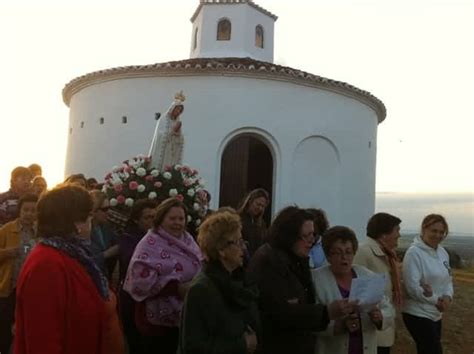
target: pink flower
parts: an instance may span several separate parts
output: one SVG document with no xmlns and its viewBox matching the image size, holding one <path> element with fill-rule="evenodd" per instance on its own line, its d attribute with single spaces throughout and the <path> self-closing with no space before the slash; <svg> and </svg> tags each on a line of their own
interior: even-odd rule
<svg viewBox="0 0 474 354">
<path fill-rule="evenodd" d="M 150 162 L 151 161 L 151 157 L 149 156 L 148 156 L 144 158 L 145 163 L 146 162 Z"/>
<path fill-rule="evenodd" d="M 121 184 L 116 184 L 118 185 L 114 185 L 114 190 L 119 193 L 123 191 L 123 185 Z"/>
<path fill-rule="evenodd" d="M 148 268 L 144 268 L 140 274 L 141 279 L 142 278 L 146 278 L 149 277 L 150 273 L 150 272 Z"/>
<path fill-rule="evenodd" d="M 138 183 L 135 181 L 131 181 L 129 184 L 129 189 L 132 190 L 136 190 L 138 187 Z"/>
<path fill-rule="evenodd" d="M 198 174 L 198 170 L 194 169 L 192 169 L 192 175 L 197 175 Z"/>
<path fill-rule="evenodd" d="M 151 175 L 147 175 L 145 178 L 146 181 L 152 181 L 154 177 Z"/>
<path fill-rule="evenodd" d="M 105 180 L 107 180 L 111 178 L 112 174 L 110 171 L 109 173 L 107 173 L 106 177 L 105 175 Z"/>
<path fill-rule="evenodd" d="M 160 188 L 162 185 L 162 183 L 158 181 L 154 183 L 154 185 L 156 188 Z"/>
<path fill-rule="evenodd" d="M 178 262 L 178 263 L 175 264 L 175 271 L 178 272 L 182 272 L 183 270 L 183 266 L 182 264 Z"/>
<path fill-rule="evenodd" d="M 164 167 L 164 171 L 168 171 L 168 172 L 172 170 L 172 166 L 168 165 L 165 165 Z"/>
<path fill-rule="evenodd" d="M 179 194 L 176 196 L 176 200 L 177 199 L 182 202 L 184 199 L 183 195 Z"/>
<path fill-rule="evenodd" d="M 124 172 L 130 173 L 132 171 L 132 167 L 130 166 L 126 166 L 128 167 L 124 168 Z"/>
<path fill-rule="evenodd" d="M 184 186 L 188 187 L 192 185 L 193 183 L 194 182 L 190 179 L 185 179 L 183 182 Z"/>
<path fill-rule="evenodd" d="M 127 199 L 122 195 L 120 195 L 116 197 L 118 204 L 123 204 L 125 203 L 125 199 Z"/>
</svg>

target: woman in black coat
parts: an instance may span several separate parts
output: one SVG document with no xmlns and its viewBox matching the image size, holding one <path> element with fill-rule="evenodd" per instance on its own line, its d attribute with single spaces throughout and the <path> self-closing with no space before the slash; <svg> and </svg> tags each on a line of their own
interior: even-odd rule
<svg viewBox="0 0 474 354">
<path fill-rule="evenodd" d="M 340 318 L 352 312 L 355 304 L 344 300 L 335 301 L 328 306 L 315 304 L 315 297 L 309 265 L 308 258 L 309 253 L 315 241 L 314 231 L 313 216 L 305 210 L 292 205 L 282 210 L 275 219 L 270 229 L 270 237 L 269 242 L 261 246 L 254 255 L 247 269 L 248 276 L 257 284 L 260 293 L 259 302 L 259 307 L 262 324 L 261 352 L 267 354 L 289 353 L 298 354 L 313 354 L 315 350 L 316 337 L 315 332 L 324 330 L 327 326 L 330 319 Z"/>
<path fill-rule="evenodd" d="M 202 272 L 195 278 L 186 296 L 182 317 L 180 334 L 179 353 L 184 354 L 239 354 L 254 353 L 257 347 L 257 337 L 256 333 L 258 328 L 257 292 L 255 288 L 249 287 L 244 281 L 244 274 L 242 270 L 245 244 L 241 232 L 241 223 L 238 213 L 227 211 L 222 211 L 209 216 L 199 228 L 198 242 L 206 258 Z"/>
</svg>

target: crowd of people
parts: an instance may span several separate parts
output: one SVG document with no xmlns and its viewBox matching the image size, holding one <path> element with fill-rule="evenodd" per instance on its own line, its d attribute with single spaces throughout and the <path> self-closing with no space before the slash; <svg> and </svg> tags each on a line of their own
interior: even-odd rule
<svg viewBox="0 0 474 354">
<path fill-rule="evenodd" d="M 401 312 L 404 324 L 415 342 L 418 354 L 442 354 L 441 335 L 442 314 L 448 311 L 453 298 L 453 288 L 448 254 L 441 245 L 449 231 L 445 218 L 437 214 L 427 215 L 421 223 L 420 232 L 400 263 L 396 252 L 400 231 L 401 218 L 385 213 L 376 213 L 367 221 L 367 237 L 360 246 L 354 231 L 345 226 L 331 226 L 324 210 L 288 206 L 279 211 L 268 226 L 263 216 L 270 202 L 270 195 L 263 188 L 250 191 L 235 209 L 229 206 L 206 211 L 206 218 L 194 235 L 187 228 L 187 208 L 179 199 L 169 198 L 158 204 L 149 200 L 140 200 L 133 205 L 125 228 L 119 232 L 111 225 L 109 202 L 99 183 L 80 174 L 70 176 L 63 183 L 49 190 L 38 165 L 18 167 L 11 172 L 11 189 L 0 196 L 0 353 L 29 354 L 49 353 L 136 354 L 161 353 L 199 354 L 289 353 L 388 354 L 395 343 L 395 315 Z M 357 278 L 370 277 L 377 273 L 386 274 L 385 295 L 379 303 L 364 307 L 350 297 L 352 281 Z"/>
</svg>

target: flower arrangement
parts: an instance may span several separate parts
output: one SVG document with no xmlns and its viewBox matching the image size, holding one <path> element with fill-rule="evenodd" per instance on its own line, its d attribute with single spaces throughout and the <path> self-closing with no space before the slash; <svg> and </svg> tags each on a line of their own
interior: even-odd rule
<svg viewBox="0 0 474 354">
<path fill-rule="evenodd" d="M 110 206 L 123 214 L 128 215 L 131 208 L 137 200 L 142 199 L 156 200 L 158 203 L 170 197 L 176 198 L 182 201 L 186 206 L 188 210 L 188 225 L 195 228 L 200 224 L 204 213 L 203 202 L 202 202 L 204 182 L 198 175 L 198 171 L 188 166 L 184 165 L 165 166 L 164 171 L 160 171 L 150 165 L 151 161 L 150 157 L 141 155 L 126 161 L 119 167 L 114 167 L 112 171 L 106 175 L 103 190 L 108 197 Z"/>
</svg>

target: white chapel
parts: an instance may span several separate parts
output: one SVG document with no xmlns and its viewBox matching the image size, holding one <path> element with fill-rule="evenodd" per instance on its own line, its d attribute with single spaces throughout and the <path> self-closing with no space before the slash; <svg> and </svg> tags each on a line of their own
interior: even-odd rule
<svg viewBox="0 0 474 354">
<path fill-rule="evenodd" d="M 82 173 L 99 179 L 124 160 L 148 152 L 157 120 L 166 111 L 176 92 L 183 90 L 186 96 L 185 109 L 181 116 L 185 141 L 183 162 L 199 170 L 212 196 L 211 208 L 226 205 L 234 206 L 247 191 L 259 187 L 267 189 L 271 196 L 271 214 L 292 203 L 304 207 L 316 207 L 325 209 L 332 225 L 340 224 L 351 226 L 361 238 L 365 236 L 365 224 L 375 208 L 375 186 L 377 127 L 386 117 L 385 105 L 370 93 L 348 84 L 273 63 L 274 51 L 274 27 L 278 17 L 250 0 L 201 0 L 191 18 L 192 28 L 189 59 L 148 65 L 112 68 L 87 74 L 70 81 L 63 90 L 63 100 L 70 107 L 68 147 L 65 174 Z"/>
</svg>

